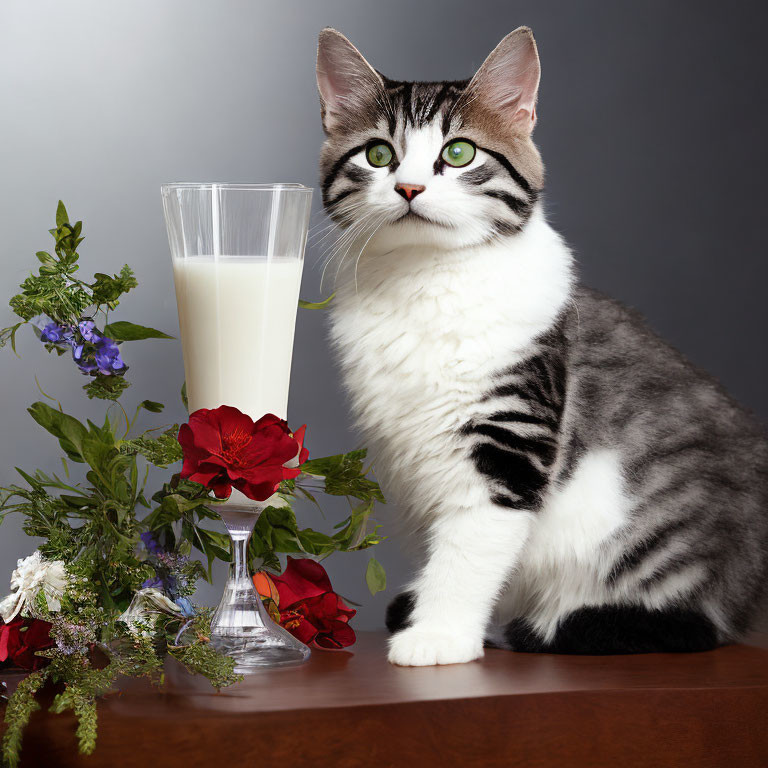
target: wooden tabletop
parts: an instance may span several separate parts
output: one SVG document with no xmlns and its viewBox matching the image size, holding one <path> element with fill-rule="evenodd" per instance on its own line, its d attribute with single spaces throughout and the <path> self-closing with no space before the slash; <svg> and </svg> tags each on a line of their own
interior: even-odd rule
<svg viewBox="0 0 768 768">
<path fill-rule="evenodd" d="M 77 756 L 72 716 L 35 714 L 25 739 L 23 766 L 150 766 L 168 767 L 251 765 L 338 767 L 436 765 L 612 768 L 616 766 L 727 768 L 768 767 L 768 650 L 750 645 L 732 646 L 701 654 L 588 657 L 522 654 L 489 649 L 482 661 L 446 667 L 398 668 L 386 663 L 384 634 L 360 632 L 358 642 L 349 652 L 316 651 L 303 667 L 266 670 L 217 695 L 203 679 L 187 675 L 175 662 L 167 668 L 166 685 L 159 690 L 142 681 L 125 681 L 120 694 L 110 695 L 100 706 L 98 748 L 92 757 Z"/>
</svg>

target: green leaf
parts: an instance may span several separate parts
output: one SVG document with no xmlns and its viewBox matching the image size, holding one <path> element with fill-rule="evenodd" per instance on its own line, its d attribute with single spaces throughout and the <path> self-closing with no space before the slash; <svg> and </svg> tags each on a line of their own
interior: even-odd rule
<svg viewBox="0 0 768 768">
<path fill-rule="evenodd" d="M 294 512 L 289 506 L 281 507 L 267 507 L 260 516 L 255 527 L 257 534 L 270 550 L 286 553 L 297 553 L 302 551 L 298 538 L 298 527 Z"/>
<path fill-rule="evenodd" d="M 94 398 L 105 400 L 117 401 L 121 395 L 131 384 L 123 376 L 117 375 L 105 375 L 99 374 L 83 387 L 90 400 Z"/>
<path fill-rule="evenodd" d="M 384 503 L 385 499 L 377 482 L 367 477 L 363 467 L 363 461 L 366 456 L 366 451 L 362 449 L 332 456 L 309 460 L 302 465 L 301 469 L 305 474 L 325 478 L 325 492 L 330 495 L 349 496 L 365 501 L 373 499 Z"/>
<path fill-rule="evenodd" d="M 203 528 L 198 526 L 197 531 L 207 543 L 209 550 L 215 553 L 216 557 L 225 561 L 231 560 L 230 545 L 230 537 L 224 533 Z"/>
<path fill-rule="evenodd" d="M 130 266 L 124 265 L 119 274 L 112 276 L 102 273 L 95 273 L 93 282 L 90 287 L 92 292 L 92 302 L 98 305 L 105 304 L 112 308 L 116 307 L 120 296 L 138 285 Z"/>
<path fill-rule="evenodd" d="M 207 529 L 194 524 L 185 518 L 182 522 L 182 532 L 186 539 L 207 557 L 207 573 L 209 582 L 211 578 L 212 566 L 215 559 L 220 559 L 226 562 L 231 559 L 230 548 L 230 538 L 225 534 Z"/>
<path fill-rule="evenodd" d="M 373 512 L 374 504 L 372 499 L 355 507 L 348 518 L 336 527 L 341 529 L 334 537 L 339 543 L 339 548 L 344 549 L 355 549 L 360 545 L 365 536 L 368 519 Z"/>
<path fill-rule="evenodd" d="M 84 439 L 88 436 L 88 431 L 84 425 L 73 417 L 54 409 L 43 402 L 39 401 L 30 406 L 27 410 L 36 422 L 53 435 L 58 438 L 62 448 L 70 459 L 77 462 L 83 462 L 82 448 Z"/>
<path fill-rule="evenodd" d="M 310 302 L 300 299 L 299 298 L 298 304 L 300 308 L 312 310 L 318 310 L 327 308 L 330 304 L 336 295 L 335 292 L 325 299 L 319 302 Z"/>
<path fill-rule="evenodd" d="M 308 554 L 320 557 L 324 557 L 338 550 L 338 544 L 334 539 L 326 534 L 314 530 L 309 528 L 298 531 L 298 540 L 301 546 L 302 550 Z"/>
<path fill-rule="evenodd" d="M 139 408 L 144 408 L 144 409 L 153 413 L 159 413 L 163 411 L 164 405 L 161 403 L 149 400 L 144 400 L 139 404 Z"/>
<path fill-rule="evenodd" d="M 122 441 L 119 446 L 120 452 L 128 455 L 141 454 L 153 465 L 159 467 L 165 467 L 182 459 L 182 449 L 177 439 L 178 425 L 174 425 L 156 437 L 152 437 L 147 434 L 128 440 Z"/>
<path fill-rule="evenodd" d="M 386 574 L 382 565 L 373 557 L 368 562 L 365 576 L 367 585 L 371 594 L 374 595 L 378 592 L 382 591 L 386 589 Z"/>
<path fill-rule="evenodd" d="M 148 339 L 152 338 L 167 339 L 173 339 L 174 337 L 152 328 L 139 325 L 125 321 L 118 321 L 104 326 L 104 334 L 116 341 L 126 341 Z"/>
<path fill-rule="evenodd" d="M 14 352 L 18 355 L 16 348 L 16 333 L 23 323 L 23 321 L 14 325 L 0 330 L 0 348 L 4 347 L 9 341 Z"/>
<path fill-rule="evenodd" d="M 188 499 L 179 494 L 171 494 L 164 497 L 160 507 L 161 515 L 157 517 L 157 522 L 174 522 L 182 518 L 185 513 L 195 509 L 203 503 L 200 499 Z"/>
<path fill-rule="evenodd" d="M 60 199 L 58 203 L 56 215 L 56 222 L 57 228 L 60 228 L 69 223 L 69 219 L 68 214 L 64 204 Z"/>
</svg>

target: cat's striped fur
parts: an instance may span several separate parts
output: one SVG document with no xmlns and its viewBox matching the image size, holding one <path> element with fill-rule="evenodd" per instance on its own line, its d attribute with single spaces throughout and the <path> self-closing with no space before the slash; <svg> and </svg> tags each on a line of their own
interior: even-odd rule
<svg viewBox="0 0 768 768">
<path fill-rule="evenodd" d="M 371 446 L 381 483 L 421 542 L 423 565 L 410 588 L 390 607 L 390 661 L 414 665 L 468 661 L 481 656 L 484 642 L 526 651 L 600 653 L 706 649 L 740 636 L 749 627 L 765 588 L 768 558 L 768 452 L 762 429 L 710 379 L 652 333 L 635 313 L 574 283 L 571 255 L 542 213 L 543 166 L 532 140 L 539 67 L 533 36 L 524 28 L 506 37 L 470 82 L 398 83 L 376 73 L 344 37 L 329 29 L 320 36 L 318 79 L 327 138 L 321 154 L 323 200 L 330 215 L 342 228 L 332 329 L 357 421 Z M 460 169 L 445 163 L 441 149 L 460 137 L 476 146 L 475 160 Z M 392 146 L 393 160 L 385 169 L 366 162 L 366 149 L 381 140 Z M 422 190 L 410 199 L 395 189 L 404 183 Z"/>
</svg>

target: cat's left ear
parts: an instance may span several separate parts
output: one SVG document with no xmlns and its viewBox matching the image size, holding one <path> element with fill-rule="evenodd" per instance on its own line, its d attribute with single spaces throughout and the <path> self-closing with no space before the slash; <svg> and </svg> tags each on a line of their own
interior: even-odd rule
<svg viewBox="0 0 768 768">
<path fill-rule="evenodd" d="M 472 100 L 501 117 L 510 129 L 530 134 L 536 122 L 536 102 L 540 78 L 540 64 L 535 39 L 529 27 L 519 27 L 504 38 L 490 54 L 472 79 L 468 88 Z"/>
<path fill-rule="evenodd" d="M 317 80 L 321 103 L 323 124 L 326 131 L 330 132 L 344 124 L 345 119 L 377 101 L 383 89 L 383 82 L 380 76 L 346 37 L 335 29 L 325 28 L 320 32 L 317 59 Z"/>
</svg>

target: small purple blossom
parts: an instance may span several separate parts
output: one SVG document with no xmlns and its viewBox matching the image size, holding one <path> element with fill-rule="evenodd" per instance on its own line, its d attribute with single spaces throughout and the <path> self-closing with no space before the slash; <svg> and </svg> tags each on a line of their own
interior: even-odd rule
<svg viewBox="0 0 768 768">
<path fill-rule="evenodd" d="M 72 355 L 74 361 L 82 373 L 88 375 L 92 374 L 98 369 L 90 350 L 86 350 L 85 345 L 81 344 L 72 346 Z"/>
<path fill-rule="evenodd" d="M 149 531 L 145 531 L 140 534 L 141 540 L 148 551 L 153 554 L 159 555 L 164 553 L 164 549 L 159 543 L 153 533 Z"/>
<path fill-rule="evenodd" d="M 39 330 L 40 339 L 42 343 L 56 347 L 60 350 L 67 346 L 71 348 L 73 360 L 83 374 L 91 376 L 102 375 L 123 375 L 128 369 L 120 354 L 118 342 L 106 336 L 97 328 L 94 320 L 90 318 L 83 318 L 75 325 L 61 324 L 41 314 L 35 319 L 34 324 Z"/>
<path fill-rule="evenodd" d="M 99 373 L 103 375 L 119 375 L 124 373 L 129 369 L 120 356 L 119 348 L 116 342 L 108 337 L 102 335 L 86 327 L 86 332 L 90 334 L 92 340 L 81 344 L 72 344 L 73 359 L 82 373 L 88 375 L 95 375 Z M 80 325 L 81 333 L 86 321 L 82 321 Z"/>
<path fill-rule="evenodd" d="M 142 584 L 142 588 L 155 587 L 173 599 L 178 595 L 178 583 L 175 576 L 168 574 L 161 575 L 157 575 L 146 580 Z"/>
<path fill-rule="evenodd" d="M 96 341 L 95 362 L 99 373 L 106 375 L 110 375 L 118 373 L 124 373 L 127 367 L 120 355 L 119 348 L 116 342 L 105 336 L 101 336 Z"/>
<path fill-rule="evenodd" d="M 95 328 L 95 322 L 90 319 L 84 319 L 79 322 L 78 327 L 81 335 L 86 342 L 96 342 L 102 338 L 100 333 Z"/>
<path fill-rule="evenodd" d="M 63 326 L 53 321 L 51 321 L 41 329 L 41 340 L 45 343 L 57 344 L 70 343 L 73 337 L 73 333 L 71 328 Z"/>
</svg>

